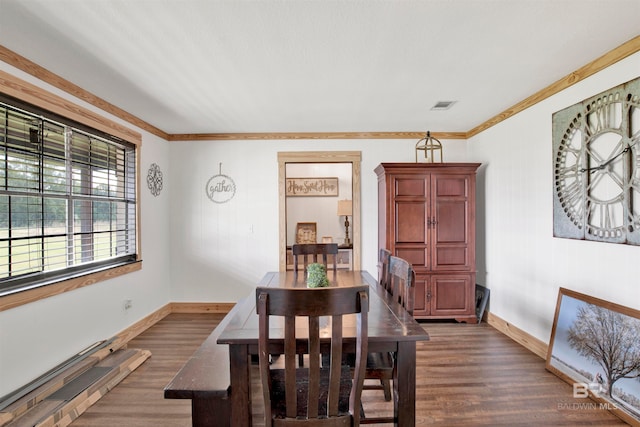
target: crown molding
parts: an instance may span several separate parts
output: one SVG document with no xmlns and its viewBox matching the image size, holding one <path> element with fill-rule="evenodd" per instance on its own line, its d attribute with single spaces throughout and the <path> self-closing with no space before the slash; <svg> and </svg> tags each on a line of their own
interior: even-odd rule
<svg viewBox="0 0 640 427">
<path fill-rule="evenodd" d="M 640 51 L 640 36 L 635 37 L 584 66 L 557 81 L 481 124 L 467 132 L 467 138 L 470 138 L 540 102 L 595 74 L 600 71 L 639 51 Z"/>
<path fill-rule="evenodd" d="M 169 135 L 169 141 L 199 141 L 222 140 L 289 140 L 312 139 L 419 139 L 424 137 L 427 132 L 302 132 L 298 133 L 288 132 L 286 133 L 220 133 L 198 134 L 175 134 Z M 466 132 L 432 132 L 432 137 L 443 139 L 466 139 Z"/>
<path fill-rule="evenodd" d="M 0 60 L 24 72 L 37 78 L 42 81 L 63 91 L 135 126 L 166 140 L 170 139 L 168 134 L 118 107 L 70 82 L 22 56 L 1 45 L 0 46 Z"/>
</svg>

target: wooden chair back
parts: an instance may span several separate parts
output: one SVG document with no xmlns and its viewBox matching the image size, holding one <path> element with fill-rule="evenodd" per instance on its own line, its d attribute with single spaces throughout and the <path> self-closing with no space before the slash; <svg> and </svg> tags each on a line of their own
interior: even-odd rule
<svg viewBox="0 0 640 427">
<path fill-rule="evenodd" d="M 307 421 L 314 426 L 358 426 L 360 421 L 361 395 L 363 387 L 368 344 L 368 319 L 369 301 L 368 285 L 354 287 L 300 288 L 280 288 L 258 287 L 256 291 L 256 305 L 259 318 L 259 367 L 263 393 L 266 426 L 297 425 Z M 355 345 L 356 359 L 352 377 L 350 366 L 343 366 L 343 315 L 355 314 L 355 326 L 356 338 Z M 284 369 L 278 369 L 277 364 L 270 365 L 269 354 L 282 354 L 282 347 L 270 346 L 271 332 L 281 331 L 284 326 Z M 298 367 L 296 355 L 302 353 L 308 354 L 308 367 Z M 322 354 L 329 355 L 329 366 L 320 363 Z M 283 318 L 272 319 L 274 330 L 270 329 L 270 318 L 275 316 Z M 308 324 L 308 337 L 305 331 L 304 324 Z M 327 327 L 330 331 L 330 340 L 326 334 Z M 300 331 L 301 337 L 295 336 Z"/>
<path fill-rule="evenodd" d="M 389 278 L 392 296 L 394 300 L 404 307 L 409 313 L 413 314 L 414 301 L 415 273 L 410 263 L 403 259 L 395 256 L 390 256 L 389 269 Z"/>
<path fill-rule="evenodd" d="M 304 268 L 305 272 L 309 263 L 315 263 L 322 262 L 328 270 L 328 263 L 329 255 L 333 255 L 332 260 L 333 258 L 332 268 L 334 272 L 337 270 L 337 263 L 338 247 L 337 243 L 332 243 L 330 244 L 295 244 L 292 246 L 292 250 L 294 266 L 294 271 L 298 271 L 299 263 L 299 256 L 302 256 Z M 320 262 L 318 257 L 321 255 L 322 260 Z"/>
<path fill-rule="evenodd" d="M 389 263 L 391 255 L 390 251 L 384 248 L 379 249 L 378 272 L 378 283 L 386 290 L 391 293 L 389 278 Z"/>
</svg>

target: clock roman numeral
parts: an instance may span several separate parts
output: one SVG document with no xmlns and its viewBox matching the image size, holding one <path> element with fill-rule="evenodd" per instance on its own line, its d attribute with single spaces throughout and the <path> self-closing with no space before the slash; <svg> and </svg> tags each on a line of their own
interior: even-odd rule
<svg viewBox="0 0 640 427">
<path fill-rule="evenodd" d="M 608 229 L 612 227 L 612 219 L 613 213 L 612 211 L 613 207 L 612 206 L 607 204 L 608 205 L 600 205 L 600 225 L 602 228 L 606 228 Z"/>
<path fill-rule="evenodd" d="M 621 196 L 613 200 L 605 202 L 591 201 L 587 202 L 588 220 L 588 225 L 587 229 L 590 234 L 605 238 L 621 237 L 623 230 L 623 197 Z"/>
<path fill-rule="evenodd" d="M 582 209 L 580 201 L 581 202 L 583 194 L 583 188 L 580 181 L 576 180 L 567 185 L 560 189 L 561 196 L 561 200 L 564 204 L 568 204 L 575 207 L 577 211 Z"/>
<path fill-rule="evenodd" d="M 565 179 L 576 179 L 580 177 L 581 177 L 581 173 L 579 171 L 576 167 L 577 166 L 570 166 L 566 167 L 560 167 L 556 169 L 556 175 Z"/>
<path fill-rule="evenodd" d="M 621 101 L 619 92 L 615 92 L 604 96 L 597 99 L 587 106 L 588 112 L 586 118 L 586 131 L 588 135 L 594 135 L 608 129 L 620 129 L 622 124 L 623 113 L 623 104 Z"/>
</svg>

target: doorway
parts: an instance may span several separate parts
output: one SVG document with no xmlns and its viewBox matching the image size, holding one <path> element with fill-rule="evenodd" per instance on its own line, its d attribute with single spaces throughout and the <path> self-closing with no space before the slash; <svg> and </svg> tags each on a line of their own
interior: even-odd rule
<svg viewBox="0 0 640 427">
<path fill-rule="evenodd" d="M 278 152 L 279 190 L 279 271 L 286 271 L 287 225 L 286 167 L 287 163 L 350 163 L 352 174 L 352 215 L 350 229 L 353 248 L 353 270 L 361 270 L 361 222 L 360 218 L 361 152 L 347 151 L 338 151 L 334 152 Z"/>
</svg>

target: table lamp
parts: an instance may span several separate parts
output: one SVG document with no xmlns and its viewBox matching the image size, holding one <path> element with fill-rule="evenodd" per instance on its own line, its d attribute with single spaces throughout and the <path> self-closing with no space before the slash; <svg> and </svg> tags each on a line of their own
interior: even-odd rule
<svg viewBox="0 0 640 427">
<path fill-rule="evenodd" d="M 345 216 L 345 234 L 344 245 L 349 246 L 351 245 L 351 241 L 349 237 L 349 222 L 348 217 L 352 215 L 352 200 L 339 200 L 338 203 L 337 216 Z"/>
</svg>

